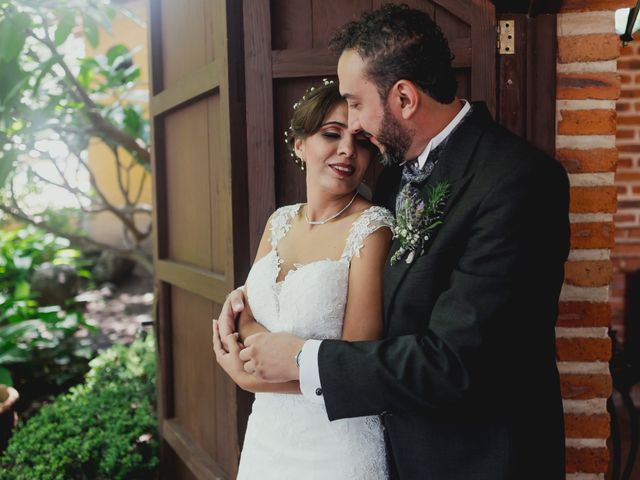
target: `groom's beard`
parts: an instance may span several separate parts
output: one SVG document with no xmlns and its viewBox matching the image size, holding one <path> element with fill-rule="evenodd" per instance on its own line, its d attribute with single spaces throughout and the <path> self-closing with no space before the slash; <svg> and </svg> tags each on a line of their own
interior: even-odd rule
<svg viewBox="0 0 640 480">
<path fill-rule="evenodd" d="M 405 160 L 405 155 L 410 146 L 414 132 L 407 129 L 403 128 L 390 111 L 387 105 L 384 106 L 383 117 L 379 134 L 376 138 L 385 146 L 385 151 L 379 158 L 381 163 L 385 166 L 390 166 L 403 163 Z"/>
</svg>

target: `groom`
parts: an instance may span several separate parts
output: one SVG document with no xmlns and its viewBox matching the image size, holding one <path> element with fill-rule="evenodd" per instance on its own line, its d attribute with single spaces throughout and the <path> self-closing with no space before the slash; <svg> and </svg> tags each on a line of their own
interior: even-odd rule
<svg viewBox="0 0 640 480">
<path fill-rule="evenodd" d="M 418 195 L 428 207 L 435 186 L 446 194 L 431 222 L 437 223 L 424 243 L 397 230 L 384 276 L 385 339 L 378 341 L 359 342 L 303 340 L 284 333 L 254 335 L 247 338 L 241 356 L 246 370 L 268 381 L 300 380 L 302 393 L 311 401 L 325 404 L 329 419 L 382 414 L 395 475 L 402 479 L 465 480 L 552 480 L 564 478 L 564 443 L 562 406 L 556 365 L 554 327 L 569 239 L 567 175 L 557 162 L 493 122 L 484 104 L 463 102 L 455 97 L 456 85 L 449 47 L 440 30 L 427 14 L 404 6 L 387 5 L 341 28 L 331 43 L 341 53 L 338 65 L 339 88 L 349 105 L 349 127 L 352 132 L 365 131 L 383 151 L 387 165 L 376 191 L 378 202 L 396 213 L 397 220 L 419 229 L 432 224 L 416 221 Z M 242 297 L 237 290 L 224 305 L 219 321 L 222 335 L 233 330 L 232 304 L 241 303 Z"/>
</svg>

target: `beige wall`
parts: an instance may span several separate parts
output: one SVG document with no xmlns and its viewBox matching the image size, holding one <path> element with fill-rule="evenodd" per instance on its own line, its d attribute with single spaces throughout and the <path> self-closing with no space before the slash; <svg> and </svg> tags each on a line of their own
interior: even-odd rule
<svg viewBox="0 0 640 480">
<path fill-rule="evenodd" d="M 147 43 L 147 29 L 119 13 L 112 24 L 112 35 L 101 30 L 99 46 L 94 50 L 87 45 L 87 53 L 91 55 L 104 53 L 115 44 L 123 44 L 130 50 L 141 47 L 134 56 L 134 63 L 141 68 L 141 74 L 135 94 L 140 103 L 147 112 L 148 106 L 148 74 Z M 124 205 L 124 200 L 117 182 L 116 165 L 114 157 L 108 148 L 96 139 L 89 148 L 88 153 L 89 163 L 96 176 L 99 186 L 111 203 L 119 206 Z M 88 226 L 89 234 L 97 240 L 114 245 L 123 245 L 123 231 L 120 221 L 108 212 L 92 216 Z M 141 0 L 126 2 L 126 7 L 135 13 L 141 21 L 147 23 L 147 6 L 145 1 Z M 137 165 L 131 171 L 132 197 L 136 193 L 142 177 L 143 169 Z M 149 174 L 145 182 L 140 202 L 151 205 L 152 201 L 151 192 L 151 179 Z M 128 166 L 132 160 L 126 152 L 120 151 L 120 157 L 124 165 Z M 147 216 L 136 219 L 142 229 L 148 226 Z"/>
</svg>

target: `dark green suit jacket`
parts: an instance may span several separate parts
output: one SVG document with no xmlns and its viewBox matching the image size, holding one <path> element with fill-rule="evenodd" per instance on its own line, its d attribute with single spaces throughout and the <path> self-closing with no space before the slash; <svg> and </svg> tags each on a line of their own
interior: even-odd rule
<svg viewBox="0 0 640 480">
<path fill-rule="evenodd" d="M 457 480 L 564 479 L 564 440 L 562 407 L 555 353 L 555 326 L 558 302 L 569 245 L 569 179 L 559 163 L 495 123 L 483 103 L 478 103 L 448 141 L 447 147 L 423 189 L 424 196 L 435 183 L 447 180 L 451 187 L 440 226 L 427 245 L 425 253 L 410 264 L 401 261 L 393 266 L 387 262 L 384 280 L 385 337 L 382 341 L 363 342 L 323 341 L 319 351 L 320 377 L 329 419 L 382 414 L 390 449 L 394 475 L 402 479 Z M 376 193 L 379 202 L 393 211 L 402 167 L 386 168 Z M 399 246 L 394 240 L 390 257 Z"/>
</svg>

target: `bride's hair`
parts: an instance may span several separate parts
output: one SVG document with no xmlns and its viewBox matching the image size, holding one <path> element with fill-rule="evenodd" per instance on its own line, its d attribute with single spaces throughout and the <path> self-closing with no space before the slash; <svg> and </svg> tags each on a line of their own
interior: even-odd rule
<svg viewBox="0 0 640 480">
<path fill-rule="evenodd" d="M 334 105 L 345 100 L 340 95 L 337 82 L 331 80 L 323 79 L 322 84 L 313 86 L 308 89 L 300 100 L 293 105 L 293 113 L 289 126 L 285 132 L 285 142 L 290 153 L 290 155 L 299 166 L 303 167 L 301 160 L 295 155 L 295 139 L 304 139 L 312 135 L 318 131 L 321 126 L 324 119 Z"/>
</svg>

